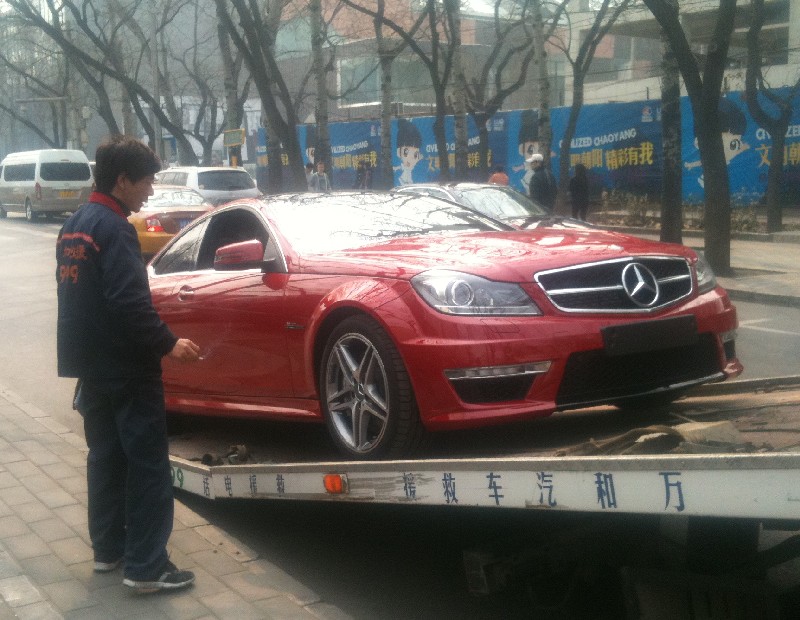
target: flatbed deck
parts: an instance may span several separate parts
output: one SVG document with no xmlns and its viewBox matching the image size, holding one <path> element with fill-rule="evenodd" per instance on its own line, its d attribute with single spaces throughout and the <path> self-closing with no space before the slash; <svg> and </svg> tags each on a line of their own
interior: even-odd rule
<svg viewBox="0 0 800 620">
<path fill-rule="evenodd" d="M 318 426 L 193 418 L 170 443 L 176 486 L 210 498 L 265 498 L 484 506 L 555 510 L 623 512 L 800 520 L 800 385 L 742 382 L 705 387 L 660 410 L 623 411 L 608 406 L 564 412 L 526 423 L 437 435 L 421 457 L 402 461 L 343 462 L 328 442 L 325 429 Z"/>
</svg>

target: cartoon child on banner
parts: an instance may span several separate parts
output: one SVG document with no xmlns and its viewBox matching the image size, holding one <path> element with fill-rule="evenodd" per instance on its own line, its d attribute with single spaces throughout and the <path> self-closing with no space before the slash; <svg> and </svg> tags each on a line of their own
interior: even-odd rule
<svg viewBox="0 0 800 620">
<path fill-rule="evenodd" d="M 750 148 L 750 145 L 743 141 L 742 137 L 746 130 L 747 121 L 744 113 L 729 99 L 721 98 L 718 111 L 720 122 L 724 152 L 727 166 L 736 157 Z M 686 170 L 692 170 L 702 165 L 700 160 L 684 163 Z M 704 177 L 702 173 L 697 180 L 700 187 L 704 187 Z M 694 144 L 697 149 L 698 142 L 695 137 Z"/>
<path fill-rule="evenodd" d="M 525 173 L 520 181 L 520 186 L 524 194 L 528 195 L 531 179 L 534 173 L 533 164 L 528 162 L 532 155 L 539 152 L 540 143 L 539 140 L 538 111 L 530 110 L 525 110 L 521 112 L 518 136 L 518 149 L 523 164 L 511 167 L 515 173 L 525 169 Z"/>
<path fill-rule="evenodd" d="M 419 130 L 409 121 L 405 119 L 399 119 L 397 130 L 397 156 L 400 160 L 400 165 L 393 168 L 395 172 L 400 171 L 400 174 L 396 181 L 396 185 L 404 185 L 413 183 L 412 171 L 422 157 L 421 152 L 422 139 Z"/>
</svg>

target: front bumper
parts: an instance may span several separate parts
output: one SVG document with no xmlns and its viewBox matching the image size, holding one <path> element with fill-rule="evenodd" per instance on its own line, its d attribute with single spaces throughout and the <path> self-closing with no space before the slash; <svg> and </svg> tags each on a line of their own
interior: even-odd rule
<svg viewBox="0 0 800 620">
<path fill-rule="evenodd" d="M 552 314 L 534 317 L 452 317 L 437 313 L 411 294 L 402 297 L 381 308 L 381 315 L 396 341 L 412 380 L 423 424 L 430 430 L 465 428 L 548 415 L 557 410 L 619 401 L 630 397 L 657 393 L 737 376 L 742 371 L 731 336 L 737 325 L 736 312 L 722 289 L 718 289 L 681 303 L 654 316 Z M 697 343 L 611 356 L 605 350 L 601 330 L 605 327 L 640 321 L 656 320 L 692 315 L 697 325 Z M 514 368 L 537 368 L 537 372 L 514 372 Z"/>
</svg>

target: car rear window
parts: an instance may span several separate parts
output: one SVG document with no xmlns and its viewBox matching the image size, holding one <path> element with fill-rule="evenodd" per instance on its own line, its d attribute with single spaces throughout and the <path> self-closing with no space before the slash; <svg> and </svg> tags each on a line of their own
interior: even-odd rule
<svg viewBox="0 0 800 620">
<path fill-rule="evenodd" d="M 250 189 L 255 187 L 254 181 L 245 170 L 216 170 L 214 171 L 207 171 L 198 173 L 198 185 L 201 189 L 226 191 Z"/>
<path fill-rule="evenodd" d="M 74 162 L 49 162 L 40 164 L 40 175 L 43 181 L 88 181 L 91 177 L 91 170 L 88 163 Z"/>
</svg>

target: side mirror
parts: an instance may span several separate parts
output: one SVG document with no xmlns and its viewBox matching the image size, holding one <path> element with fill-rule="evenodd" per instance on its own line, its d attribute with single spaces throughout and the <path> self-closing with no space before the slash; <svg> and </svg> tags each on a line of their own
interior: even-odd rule
<svg viewBox="0 0 800 620">
<path fill-rule="evenodd" d="M 225 245 L 216 250 L 214 258 L 214 269 L 223 271 L 232 270 L 241 270 L 259 268 L 263 268 L 264 264 L 264 245 L 256 239 Z"/>
</svg>

